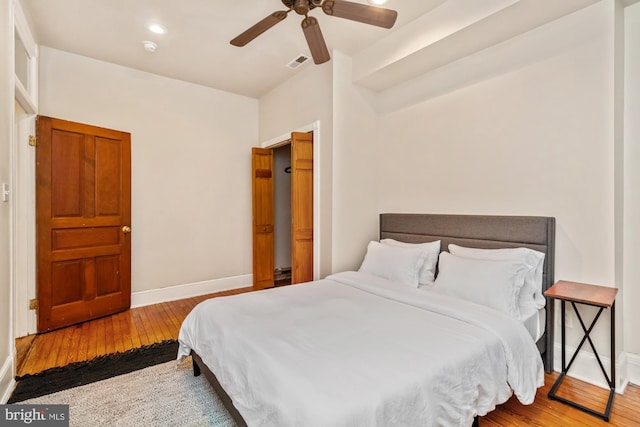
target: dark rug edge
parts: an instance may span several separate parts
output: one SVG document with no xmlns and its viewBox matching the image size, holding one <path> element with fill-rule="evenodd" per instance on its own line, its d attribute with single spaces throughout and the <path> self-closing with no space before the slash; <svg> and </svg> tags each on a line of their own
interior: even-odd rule
<svg viewBox="0 0 640 427">
<path fill-rule="evenodd" d="M 97 357 L 89 361 L 77 362 L 61 367 L 51 368 L 36 374 L 29 374 L 16 378 L 16 385 L 12 394 L 7 403 L 16 403 L 71 388 L 88 384 L 173 360 L 177 357 L 178 344 L 177 340 L 166 340 L 161 342 L 136 348 L 130 350 Z"/>
</svg>

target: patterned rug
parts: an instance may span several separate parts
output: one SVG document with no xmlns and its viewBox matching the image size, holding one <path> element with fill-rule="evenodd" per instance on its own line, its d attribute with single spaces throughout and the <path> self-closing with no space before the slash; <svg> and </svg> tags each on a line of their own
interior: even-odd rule
<svg viewBox="0 0 640 427">
<path fill-rule="evenodd" d="M 212 388 L 203 375 L 194 378 L 190 357 L 179 362 L 175 360 L 79 387 L 73 388 L 21 402 L 21 404 L 69 404 L 70 426 L 196 426 L 235 427 L 235 424 Z"/>
<path fill-rule="evenodd" d="M 15 403 L 67 389 L 84 385 L 166 362 L 175 359 L 177 354 L 178 344 L 176 340 L 167 340 L 160 343 L 145 346 L 124 352 L 101 356 L 89 361 L 73 363 L 62 367 L 51 368 L 37 374 L 21 376 L 16 378 L 17 385 L 8 403 Z"/>
</svg>

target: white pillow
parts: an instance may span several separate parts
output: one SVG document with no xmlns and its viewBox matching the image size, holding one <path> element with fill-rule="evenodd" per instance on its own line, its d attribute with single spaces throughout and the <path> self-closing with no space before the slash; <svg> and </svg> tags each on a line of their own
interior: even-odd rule
<svg viewBox="0 0 640 427">
<path fill-rule="evenodd" d="M 493 308 L 507 314 L 516 319 L 521 320 L 518 302 L 518 296 L 523 285 L 525 276 L 527 272 L 527 267 L 519 261 L 501 260 L 486 260 L 458 257 L 446 252 L 441 252 L 439 260 L 439 273 L 435 281 L 435 290 L 442 293 Z"/>
<path fill-rule="evenodd" d="M 448 248 L 450 253 L 456 256 L 479 259 L 492 260 L 508 260 L 519 261 L 527 265 L 529 271 L 525 278 L 525 283 L 519 296 L 519 302 L 520 306 L 533 304 L 538 308 L 544 308 L 546 301 L 542 293 L 543 266 L 545 255 L 544 253 L 527 248 L 480 249 L 464 247 L 453 244 L 449 244 Z"/>
<path fill-rule="evenodd" d="M 433 284 L 435 277 L 435 272 L 441 245 L 441 241 L 439 240 L 431 242 L 421 243 L 412 243 L 402 242 L 392 239 L 383 239 L 380 243 L 387 245 L 401 247 L 419 248 L 426 252 L 426 257 L 419 274 L 419 285 L 429 285 Z"/>
<path fill-rule="evenodd" d="M 419 248 L 408 248 L 385 245 L 375 241 L 371 241 L 368 245 L 366 254 L 359 271 L 379 276 L 392 281 L 415 287 L 419 285 L 419 273 L 426 257 L 426 252 Z"/>
</svg>

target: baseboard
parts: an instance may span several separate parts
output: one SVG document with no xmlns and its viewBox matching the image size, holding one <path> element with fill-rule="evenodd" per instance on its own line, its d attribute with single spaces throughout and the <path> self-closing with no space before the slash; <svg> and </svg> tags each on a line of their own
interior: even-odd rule
<svg viewBox="0 0 640 427">
<path fill-rule="evenodd" d="M 609 386 L 593 353 L 581 350 L 573 364 L 567 375 L 608 390 Z M 629 355 L 622 352 L 616 361 L 616 377 L 615 384 L 617 393 L 623 393 L 629 381 Z M 554 369 L 560 373 L 562 365 L 561 356 L 561 345 L 557 342 L 554 347 Z M 608 375 L 610 371 L 610 357 L 600 355 L 600 359 Z M 566 362 L 568 363 L 575 350 L 576 347 L 566 346 Z M 636 356 L 639 363 L 640 358 Z M 640 368 L 640 363 L 636 366 Z"/>
<path fill-rule="evenodd" d="M 186 284 L 132 293 L 131 307 L 133 308 L 198 296 L 213 293 L 252 286 L 253 278 L 251 274 L 246 275 L 237 276 Z"/>
<path fill-rule="evenodd" d="M 640 386 L 640 355 L 631 353 L 626 353 L 627 359 L 627 370 L 629 382 L 635 385 Z"/>
<path fill-rule="evenodd" d="M 15 386 L 14 371 L 14 355 L 10 354 L 5 361 L 0 369 L 0 404 L 5 404 L 8 400 L 12 393 Z"/>
</svg>

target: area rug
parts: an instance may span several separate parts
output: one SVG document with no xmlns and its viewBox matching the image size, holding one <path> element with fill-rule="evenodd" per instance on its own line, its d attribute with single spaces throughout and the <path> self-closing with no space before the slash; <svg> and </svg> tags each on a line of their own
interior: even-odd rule
<svg viewBox="0 0 640 427">
<path fill-rule="evenodd" d="M 70 404 L 69 418 L 71 426 L 196 426 L 235 427 L 236 425 L 203 375 L 194 378 L 190 357 L 180 361 L 171 361 L 108 379 L 21 402 L 21 404 Z"/>
<path fill-rule="evenodd" d="M 178 344 L 176 340 L 167 340 L 162 342 L 133 349 L 127 351 L 98 357 L 89 361 L 73 363 L 62 367 L 51 368 L 39 373 L 16 378 L 16 387 L 8 403 L 16 403 L 21 401 L 102 380 L 112 377 L 128 373 L 175 359 L 177 354 Z"/>
</svg>

